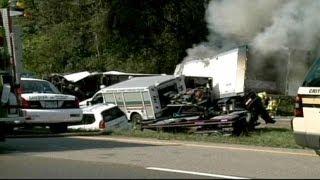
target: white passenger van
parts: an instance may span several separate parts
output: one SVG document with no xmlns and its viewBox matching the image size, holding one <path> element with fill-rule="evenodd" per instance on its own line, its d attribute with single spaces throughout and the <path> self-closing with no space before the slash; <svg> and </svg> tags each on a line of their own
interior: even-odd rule
<svg viewBox="0 0 320 180">
<path fill-rule="evenodd" d="M 303 83 L 301 87 L 299 87 L 298 92 L 296 99 L 295 106 L 295 116 L 292 121 L 292 125 L 294 133 L 294 136 L 296 143 L 304 147 L 308 147 L 314 149 L 320 156 L 320 58 L 314 62 L 307 74 Z"/>
</svg>

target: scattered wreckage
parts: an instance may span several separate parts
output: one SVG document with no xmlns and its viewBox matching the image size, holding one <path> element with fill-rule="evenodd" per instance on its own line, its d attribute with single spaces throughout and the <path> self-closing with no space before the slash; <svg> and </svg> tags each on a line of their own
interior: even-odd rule
<svg viewBox="0 0 320 180">
<path fill-rule="evenodd" d="M 183 94 L 179 94 L 173 97 L 172 105 L 169 104 L 168 107 L 173 106 L 179 107 L 194 106 L 199 106 L 202 112 L 193 112 L 199 116 L 186 120 L 185 115 L 183 118 L 174 116 L 177 112 L 171 111 L 173 114 L 170 120 L 165 120 L 161 121 L 157 120 L 151 124 L 142 125 L 142 128 L 156 128 L 183 127 L 195 127 L 206 130 L 210 129 L 215 130 L 219 129 L 223 130 L 233 128 L 232 132 L 237 135 L 241 134 L 253 129 L 258 125 L 258 119 L 259 115 L 266 123 L 275 123 L 274 119 L 271 118 L 269 114 L 257 93 L 261 91 L 276 92 L 280 91 L 274 82 L 263 79 L 258 79 L 253 75 L 248 57 L 248 50 L 246 45 L 238 48 L 225 52 L 214 57 L 202 60 L 195 60 L 177 65 L 174 75 L 180 75 L 185 76 L 185 81 L 187 92 Z"/>
<path fill-rule="evenodd" d="M 248 46 L 242 46 L 237 48 L 217 55 L 211 58 L 190 61 L 177 65 L 173 76 L 169 75 L 157 76 L 153 74 L 109 73 L 109 78 L 103 77 L 108 73 L 96 73 L 82 72 L 79 74 L 61 76 L 57 83 L 65 87 L 72 85 L 81 86 L 80 90 L 86 93 L 82 98 L 78 98 L 84 100 L 81 105 L 88 106 L 102 103 L 109 104 L 111 103 L 116 105 L 127 115 L 127 119 L 133 123 L 135 128 L 144 129 L 165 130 L 184 131 L 197 133 L 204 132 L 230 132 L 236 135 L 245 134 L 259 125 L 258 120 L 259 116 L 267 123 L 275 123 L 274 119 L 271 117 L 266 109 L 266 100 L 260 96 L 259 92 L 265 92 L 275 94 L 286 94 L 282 92 L 288 90 L 280 86 L 277 79 L 271 79 L 265 76 L 257 76 L 257 71 L 251 58 L 248 54 Z M 170 83 L 172 79 L 178 79 L 179 83 Z M 142 76 L 153 76 L 149 81 Z M 95 81 L 88 79 L 95 76 Z M 86 78 L 90 83 L 85 81 L 80 82 Z M 77 88 L 71 87 L 74 91 L 75 93 Z M 50 78 L 58 77 L 56 74 Z M 101 85 L 107 86 L 101 89 Z M 121 80 L 120 75 L 123 75 Z M 132 78 L 128 77 L 136 76 Z"/>
</svg>

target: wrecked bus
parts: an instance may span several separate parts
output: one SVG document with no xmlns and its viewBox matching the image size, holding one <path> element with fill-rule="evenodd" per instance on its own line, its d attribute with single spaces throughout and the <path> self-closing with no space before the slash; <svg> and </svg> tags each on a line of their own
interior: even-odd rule
<svg viewBox="0 0 320 180">
<path fill-rule="evenodd" d="M 44 79 L 47 80 L 54 84 L 62 93 L 71 94 L 77 97 L 81 101 L 91 97 L 98 91 L 100 90 L 101 86 L 109 86 L 122 81 L 128 80 L 129 76 L 130 77 L 154 76 L 158 74 L 127 73 L 116 71 L 99 72 L 95 72 L 81 71 L 83 72 L 78 72 L 65 75 L 61 74 L 52 74 Z"/>
</svg>

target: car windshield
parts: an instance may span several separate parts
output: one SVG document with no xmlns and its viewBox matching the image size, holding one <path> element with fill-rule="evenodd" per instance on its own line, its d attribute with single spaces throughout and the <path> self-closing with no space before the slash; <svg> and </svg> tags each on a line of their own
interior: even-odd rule
<svg viewBox="0 0 320 180">
<path fill-rule="evenodd" d="M 306 77 L 304 81 L 302 86 L 307 87 L 320 87 L 320 59 L 317 59 L 310 69 L 310 71 L 308 72 Z"/>
<path fill-rule="evenodd" d="M 30 80 L 22 80 L 21 82 L 21 86 L 23 90 L 24 93 L 49 93 L 60 94 L 59 90 L 52 84 L 51 83 L 46 81 Z"/>
</svg>

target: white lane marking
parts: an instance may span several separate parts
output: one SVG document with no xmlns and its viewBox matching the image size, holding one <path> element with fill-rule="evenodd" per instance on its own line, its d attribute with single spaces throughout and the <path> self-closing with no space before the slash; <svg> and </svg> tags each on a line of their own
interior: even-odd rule
<svg viewBox="0 0 320 180">
<path fill-rule="evenodd" d="M 189 174 L 203 176 L 214 177 L 218 178 L 231 179 L 248 179 L 248 178 L 232 176 L 221 175 L 215 174 L 205 173 L 190 171 L 179 170 L 163 168 L 152 167 L 148 167 L 145 169 L 152 170 L 163 171 L 170 172 L 181 173 L 185 174 Z"/>
<path fill-rule="evenodd" d="M 294 152 L 282 151 L 263 149 L 246 148 L 240 147 L 232 147 L 226 146 L 220 145 L 222 146 L 214 145 L 207 145 L 195 144 L 179 142 L 167 142 L 156 140 L 152 141 L 148 140 L 126 139 L 122 138 L 104 137 L 93 137 L 79 136 L 75 136 L 73 137 L 68 137 L 71 138 L 90 139 L 97 140 L 108 140 L 120 142 L 139 143 L 149 144 L 154 145 L 170 145 L 179 146 L 177 145 L 183 146 L 196 147 L 205 148 L 224 149 L 231 150 L 248 151 L 259 152 L 268 153 L 279 154 L 292 155 L 307 156 L 318 157 L 317 155 L 312 153 Z"/>
</svg>

